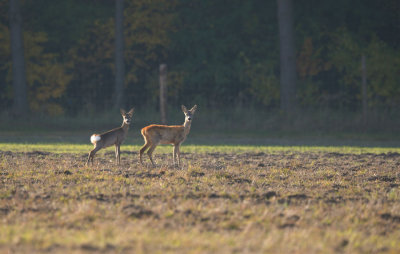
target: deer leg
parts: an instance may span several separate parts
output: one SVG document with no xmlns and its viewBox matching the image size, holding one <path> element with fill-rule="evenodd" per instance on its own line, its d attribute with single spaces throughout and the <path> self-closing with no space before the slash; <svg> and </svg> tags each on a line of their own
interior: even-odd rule
<svg viewBox="0 0 400 254">
<path fill-rule="evenodd" d="M 88 165 L 91 158 L 91 152 L 89 152 L 88 159 L 87 158 L 86 167 Z"/>
<path fill-rule="evenodd" d="M 120 146 L 116 144 L 115 145 L 115 150 L 116 164 L 118 164 L 119 166 L 120 162 Z"/>
<path fill-rule="evenodd" d="M 153 166 L 153 167 L 157 167 L 156 166 L 153 160 L 152 155 L 152 154 L 155 149 L 157 145 L 158 144 L 152 144 L 148 151 L 147 152 L 148 155 Z"/>
<path fill-rule="evenodd" d="M 148 142 L 146 142 L 142 148 L 140 150 L 139 155 L 141 164 L 143 165 L 142 156 L 145 151 L 149 148 L 151 144 Z"/>
<path fill-rule="evenodd" d="M 180 154 L 180 144 L 179 144 L 175 147 L 177 147 L 177 152 L 178 162 L 178 166 L 182 165 L 181 164 L 181 162 L 180 157 L 181 159 Z"/>
<path fill-rule="evenodd" d="M 177 152 L 178 150 L 179 149 L 177 145 L 174 145 L 173 150 L 173 162 L 176 167 Z"/>
<path fill-rule="evenodd" d="M 120 149 L 120 145 L 118 145 L 118 164 L 120 164 L 120 156 L 121 152 Z"/>
<path fill-rule="evenodd" d="M 100 148 L 96 146 L 95 145 L 94 149 L 89 152 L 88 159 L 86 165 L 90 164 L 89 163 L 90 160 L 92 164 L 93 166 L 93 162 L 94 156 L 98 150 L 102 149 Z"/>
</svg>

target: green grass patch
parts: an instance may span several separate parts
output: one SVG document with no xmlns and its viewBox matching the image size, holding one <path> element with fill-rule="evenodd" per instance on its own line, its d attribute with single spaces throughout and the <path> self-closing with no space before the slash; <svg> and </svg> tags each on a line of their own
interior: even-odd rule
<svg viewBox="0 0 400 254">
<path fill-rule="evenodd" d="M 264 146 L 242 145 L 182 145 L 181 152 L 186 153 L 256 153 L 299 152 L 315 152 L 350 153 L 354 154 L 369 153 L 377 154 L 382 153 L 400 153 L 400 148 L 394 147 L 370 147 L 348 146 Z M 87 144 L 55 143 L 37 143 L 33 144 L 29 143 L 0 143 L 0 151 L 25 152 L 30 152 L 37 151 L 57 153 L 87 153 L 94 146 Z M 121 148 L 122 151 L 134 152 L 138 152 L 141 146 L 139 145 L 123 145 Z M 172 152 L 172 147 L 168 145 L 159 145 L 156 150 L 157 153 L 168 153 Z M 101 151 L 113 151 L 113 147 L 105 149 Z"/>
</svg>

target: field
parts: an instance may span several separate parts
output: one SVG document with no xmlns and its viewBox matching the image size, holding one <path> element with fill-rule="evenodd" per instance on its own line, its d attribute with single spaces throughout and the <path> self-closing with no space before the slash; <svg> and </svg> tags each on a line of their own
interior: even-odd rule
<svg viewBox="0 0 400 254">
<path fill-rule="evenodd" d="M 138 162 L 138 145 L 126 145 L 122 147 L 121 166 L 114 165 L 113 148 L 98 153 L 95 159 L 95 165 L 88 167 L 84 165 L 90 146 L 73 144 L 24 144 L 2 143 L 0 149 L 0 252 L 21 253 L 43 252 L 48 253 L 400 253 L 400 148 L 318 147 L 212 146 L 187 145 L 182 147 L 183 169 L 172 167 L 172 147 L 158 147 L 154 158 L 158 164 L 157 168 L 141 167 Z"/>
</svg>

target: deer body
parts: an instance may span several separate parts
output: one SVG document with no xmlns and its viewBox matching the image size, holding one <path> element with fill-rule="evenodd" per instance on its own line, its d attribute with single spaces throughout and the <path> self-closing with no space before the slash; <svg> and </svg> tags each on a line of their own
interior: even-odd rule
<svg viewBox="0 0 400 254">
<path fill-rule="evenodd" d="M 104 133 L 100 134 L 93 134 L 90 139 L 92 144 L 94 145 L 94 149 L 90 151 L 86 165 L 91 161 L 93 166 L 94 155 L 101 149 L 114 145 L 115 147 L 115 151 L 116 163 L 120 165 L 120 146 L 123 142 L 128 132 L 129 128 L 134 109 L 132 108 L 127 114 L 125 110 L 121 109 L 121 114 L 123 118 L 123 122 L 121 127 L 113 129 Z"/>
<path fill-rule="evenodd" d="M 180 146 L 185 140 L 190 131 L 192 117 L 197 108 L 196 104 L 191 110 L 187 110 L 185 106 L 182 106 L 182 110 L 185 115 L 185 121 L 183 125 L 176 125 L 172 126 L 164 125 L 155 125 L 155 124 L 144 127 L 141 131 L 141 133 L 144 138 L 145 144 L 140 150 L 140 161 L 143 166 L 142 154 L 148 149 L 147 153 L 151 162 L 154 167 L 155 164 L 152 158 L 152 154 L 157 146 L 157 145 L 162 144 L 171 144 L 174 146 L 173 153 L 173 160 L 175 165 L 178 158 L 178 167 L 180 164 Z"/>
</svg>

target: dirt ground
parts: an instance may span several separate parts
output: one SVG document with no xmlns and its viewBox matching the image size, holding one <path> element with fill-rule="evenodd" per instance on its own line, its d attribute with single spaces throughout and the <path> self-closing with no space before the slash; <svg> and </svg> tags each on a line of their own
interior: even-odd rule
<svg viewBox="0 0 400 254">
<path fill-rule="evenodd" d="M 261 153 L 224 153 L 182 154 L 183 165 L 181 169 L 173 167 L 171 154 L 155 154 L 157 168 L 139 166 L 137 153 L 123 153 L 121 166 L 114 165 L 113 151 L 97 155 L 94 166 L 84 166 L 88 154 L 58 154 L 36 151 L 27 153 L 0 152 L 0 251 L 20 252 L 77 253 L 95 252 L 110 253 L 147 253 L 151 252 L 176 253 L 400 253 L 400 153 L 378 154 L 304 153 L 295 152 Z M 151 165 L 146 157 L 146 165 Z"/>
</svg>

